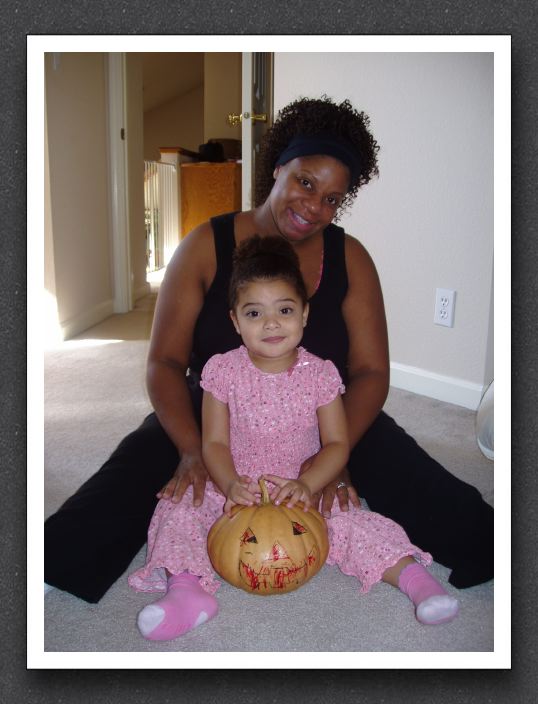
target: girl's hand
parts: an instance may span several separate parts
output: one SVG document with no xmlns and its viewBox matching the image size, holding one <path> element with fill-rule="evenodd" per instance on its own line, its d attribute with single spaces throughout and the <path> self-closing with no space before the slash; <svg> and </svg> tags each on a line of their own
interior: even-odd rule
<svg viewBox="0 0 538 704">
<path fill-rule="evenodd" d="M 203 502 L 208 474 L 201 456 L 201 454 L 190 454 L 184 453 L 173 476 L 161 490 L 157 494 L 158 499 L 168 499 L 175 503 L 179 503 L 182 499 L 188 487 L 192 484 L 193 488 L 193 505 L 197 507 L 201 506 Z"/>
<path fill-rule="evenodd" d="M 256 503 L 259 503 L 259 485 L 247 476 L 240 476 L 231 482 L 228 488 L 226 501 L 223 510 L 226 515 L 231 515 L 231 510 L 234 505 L 238 504 L 247 506 L 251 506 Z"/>
<path fill-rule="evenodd" d="M 311 491 L 305 483 L 299 480 L 288 479 L 272 474 L 262 475 L 262 478 L 271 482 L 281 488 L 271 491 L 271 498 L 276 506 L 288 499 L 286 506 L 291 508 L 299 501 L 303 501 L 305 513 L 309 509 L 312 504 L 312 495 Z"/>
</svg>

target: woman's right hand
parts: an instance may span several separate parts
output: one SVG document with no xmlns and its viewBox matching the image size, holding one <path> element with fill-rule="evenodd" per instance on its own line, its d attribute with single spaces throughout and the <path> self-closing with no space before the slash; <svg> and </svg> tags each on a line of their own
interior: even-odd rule
<svg viewBox="0 0 538 704">
<path fill-rule="evenodd" d="M 202 505 L 204 498 L 206 484 L 208 477 L 208 473 L 202 459 L 201 454 L 190 454 L 184 453 L 172 477 L 162 489 L 157 494 L 157 498 L 170 500 L 174 503 L 179 503 L 182 499 L 188 487 L 192 484 L 193 488 L 193 506 L 198 507 Z"/>
</svg>

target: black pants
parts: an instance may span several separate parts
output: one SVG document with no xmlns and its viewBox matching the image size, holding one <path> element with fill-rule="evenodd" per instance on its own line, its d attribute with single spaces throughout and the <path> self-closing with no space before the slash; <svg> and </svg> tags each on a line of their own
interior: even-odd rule
<svg viewBox="0 0 538 704">
<path fill-rule="evenodd" d="M 125 438 L 100 470 L 81 486 L 45 524 L 45 582 L 75 595 L 95 604 L 125 571 L 146 540 L 148 526 L 157 502 L 156 494 L 173 474 L 179 461 L 178 453 L 154 415 L 150 414 L 139 428 Z M 432 554 L 435 560 L 452 569 L 449 581 L 461 589 L 493 578 L 493 509 L 485 503 L 476 489 L 453 476 L 429 456 L 385 412 L 381 414 L 351 454 L 349 465 L 352 481 L 371 509 L 391 518 L 403 526 L 412 542 Z"/>
</svg>

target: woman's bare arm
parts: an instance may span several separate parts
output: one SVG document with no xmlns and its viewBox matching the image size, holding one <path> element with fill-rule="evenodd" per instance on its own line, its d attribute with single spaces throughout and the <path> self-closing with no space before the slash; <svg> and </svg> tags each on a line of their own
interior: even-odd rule
<svg viewBox="0 0 538 704">
<path fill-rule="evenodd" d="M 181 459 L 175 474 L 158 495 L 162 498 L 171 498 L 176 501 L 180 501 L 189 485 L 193 484 L 195 505 L 200 505 L 203 499 L 207 474 L 202 458 L 200 432 L 195 417 L 185 377 L 190 358 L 194 328 L 199 313 L 202 307 L 205 293 L 215 275 L 216 265 L 211 226 L 207 223 L 193 230 L 180 244 L 168 265 L 159 293 L 155 311 L 148 356 L 146 381 L 149 396 L 159 421 L 178 450 Z"/>
<path fill-rule="evenodd" d="M 349 284 L 348 293 L 343 305 L 343 313 L 347 326 L 349 341 L 348 364 L 348 381 L 343 399 L 347 418 L 350 447 L 354 447 L 375 419 L 384 405 L 388 392 L 390 375 L 388 337 L 383 299 L 378 275 L 374 264 L 365 248 L 354 238 L 346 235 L 346 262 Z"/>
<path fill-rule="evenodd" d="M 353 237 L 346 235 L 346 264 L 348 276 L 348 292 L 343 305 L 343 315 L 346 322 L 349 339 L 348 366 L 349 376 L 343 400 L 346 416 L 350 449 L 356 445 L 381 411 L 388 393 L 390 374 L 387 328 L 381 287 L 375 266 L 366 249 Z M 349 501 L 356 506 L 360 507 L 360 498 L 352 484 L 346 467 L 338 477 L 325 487 L 322 493 L 320 511 L 328 518 L 336 496 L 341 510 L 347 510 Z M 343 482 L 347 487 L 337 488 Z M 314 499 L 319 502 L 319 493 Z"/>
</svg>

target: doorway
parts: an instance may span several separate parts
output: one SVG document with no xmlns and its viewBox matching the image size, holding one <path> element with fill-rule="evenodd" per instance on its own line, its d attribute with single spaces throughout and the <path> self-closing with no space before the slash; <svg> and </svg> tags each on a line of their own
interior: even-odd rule
<svg viewBox="0 0 538 704">
<path fill-rule="evenodd" d="M 126 148 L 129 162 L 129 178 L 134 180 L 134 184 L 128 185 L 130 226 L 131 256 L 123 261 L 131 273 L 131 280 L 135 281 L 133 301 L 141 295 L 143 281 L 147 292 L 151 286 L 147 279 L 147 247 L 144 241 L 146 234 L 143 188 L 143 181 L 141 177 L 143 168 L 139 161 L 149 160 L 160 161 L 160 147 L 184 147 L 187 151 L 196 152 L 210 139 L 239 139 L 242 147 L 241 162 L 243 173 L 248 170 L 255 156 L 251 126 L 262 122 L 249 118 L 257 113 L 252 103 L 253 76 L 259 76 L 259 71 L 255 71 L 257 54 L 227 53 L 225 57 L 230 63 L 234 57 L 236 68 L 232 70 L 234 87 L 222 92 L 215 89 L 216 82 L 221 89 L 227 79 L 221 72 L 225 64 L 222 54 L 195 52 L 158 53 L 146 54 L 126 54 L 125 99 Z M 271 81 L 268 95 L 270 99 L 265 128 L 272 122 L 272 54 L 263 54 L 271 67 L 264 75 Z M 251 202 L 251 190 L 242 176 L 243 208 Z M 245 116 L 235 130 L 227 119 L 230 112 Z M 244 66 L 250 67 L 250 79 L 245 81 Z M 180 241 L 180 232 L 171 246 L 172 252 Z M 181 190 L 178 186 L 178 208 L 181 207 Z M 235 95 L 233 104 L 227 100 Z M 155 254 L 154 259 L 159 260 L 159 255 Z"/>
<path fill-rule="evenodd" d="M 251 207 L 253 178 L 260 139 L 272 121 L 273 103 L 273 55 L 269 53 L 211 52 L 179 52 L 175 53 L 140 54 L 142 69 L 144 161 L 175 163 L 178 182 L 178 240 L 197 224 L 191 217 L 206 218 L 219 212 L 210 212 L 212 207 L 228 210 Z M 203 145 L 218 141 L 224 162 L 238 162 L 238 169 L 224 167 L 220 169 L 225 179 L 223 187 L 233 191 L 218 204 L 213 197 L 215 187 L 206 195 L 203 209 L 182 201 L 192 197 L 192 188 L 187 189 L 187 177 L 192 180 L 195 169 L 181 167 L 182 163 L 196 161 L 196 157 Z M 161 239 L 153 237 L 147 248 L 151 269 L 159 268 L 156 264 L 167 260 L 162 251 L 154 251 Z M 233 194 L 238 187 L 243 191 L 237 205 Z M 205 180 L 198 178 L 195 193 Z M 175 148 L 181 153 L 175 157 L 169 157 Z M 209 168 L 212 179 L 220 177 L 212 172 L 216 169 Z M 148 227 L 148 209 L 146 206 L 146 232 Z M 185 180 L 181 182 L 181 172 L 185 172 Z"/>
<path fill-rule="evenodd" d="M 213 160 L 210 148 L 215 141 L 222 150 L 219 161 L 241 161 L 241 131 L 226 122 L 226 115 L 241 107 L 241 53 L 176 52 L 172 53 L 141 53 L 143 110 L 143 152 L 147 175 L 149 167 L 157 175 L 145 181 L 155 184 L 153 188 L 146 188 L 146 194 L 153 194 L 153 204 L 145 204 L 146 246 L 149 272 L 157 270 L 167 264 L 180 239 L 204 219 L 217 213 L 220 199 L 225 209 L 233 209 L 230 198 L 216 198 L 226 190 L 233 176 L 227 176 L 232 165 L 225 164 L 222 169 L 207 165 L 208 174 L 199 174 L 198 170 L 207 168 L 200 163 Z M 167 203 L 163 202 L 162 174 L 161 162 L 167 163 L 167 171 L 172 170 L 178 186 L 174 192 L 168 191 Z M 163 232 L 165 212 L 177 212 L 174 237 L 168 237 L 168 245 L 165 252 Z M 155 207 L 155 194 L 159 190 L 159 208 Z M 215 182 L 213 187 L 204 188 L 205 181 Z"/>
</svg>

